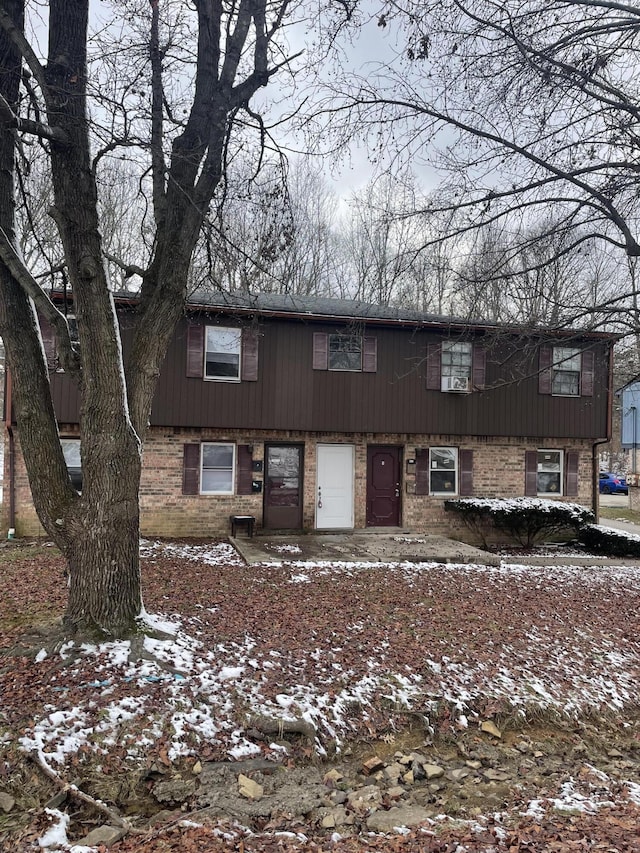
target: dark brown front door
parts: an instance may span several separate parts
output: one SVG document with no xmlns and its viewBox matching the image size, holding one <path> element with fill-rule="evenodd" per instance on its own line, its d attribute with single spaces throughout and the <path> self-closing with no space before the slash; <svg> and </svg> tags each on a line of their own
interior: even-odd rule
<svg viewBox="0 0 640 853">
<path fill-rule="evenodd" d="M 265 485 L 263 526 L 267 529 L 300 529 L 302 525 L 303 497 L 303 446 L 299 445 L 272 444 L 265 447 Z"/>
<path fill-rule="evenodd" d="M 367 526 L 399 526 L 401 514 L 400 487 L 401 457 L 401 448 L 386 446 L 369 446 L 367 453 L 367 515 L 366 522 Z"/>
</svg>

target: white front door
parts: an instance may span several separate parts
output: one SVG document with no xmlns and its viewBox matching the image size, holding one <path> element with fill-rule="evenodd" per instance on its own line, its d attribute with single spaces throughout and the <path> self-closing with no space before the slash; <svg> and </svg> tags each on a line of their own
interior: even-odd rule
<svg viewBox="0 0 640 853">
<path fill-rule="evenodd" d="M 316 529 L 354 528 L 354 445 L 334 444 L 318 444 L 317 450 L 316 493 Z"/>
</svg>

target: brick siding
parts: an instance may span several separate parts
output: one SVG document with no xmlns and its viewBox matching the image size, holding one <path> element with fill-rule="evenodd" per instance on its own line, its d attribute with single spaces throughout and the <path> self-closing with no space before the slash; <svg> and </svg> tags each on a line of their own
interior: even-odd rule
<svg viewBox="0 0 640 853">
<path fill-rule="evenodd" d="M 444 435 L 355 434 L 211 430 L 153 428 L 147 437 L 140 493 L 142 534 L 146 536 L 179 537 L 209 537 L 229 534 L 229 515 L 234 514 L 255 515 L 258 529 L 263 525 L 263 494 L 237 495 L 182 495 L 183 444 L 202 441 L 225 441 L 251 445 L 253 449 L 253 460 L 264 460 L 264 447 L 267 442 L 304 443 L 304 500 L 303 527 L 311 531 L 315 525 L 316 477 L 316 447 L 318 443 L 351 443 L 355 449 L 354 516 L 356 529 L 366 528 L 366 478 L 368 445 L 391 445 L 402 449 L 401 478 L 402 525 L 413 530 L 451 535 L 469 539 L 469 532 L 451 514 L 443 512 L 443 497 L 410 494 L 416 475 L 407 472 L 406 460 L 415 458 L 416 448 L 447 447 L 473 450 L 473 494 L 484 497 L 514 497 L 524 495 L 524 477 L 525 451 L 541 447 L 579 452 L 579 495 L 569 499 L 590 507 L 592 499 L 591 442 L 587 441 L 546 440 L 484 437 L 465 439 Z M 18 438 L 16 438 L 16 481 L 15 486 L 16 536 L 35 536 L 44 534 L 33 507 Z M 3 526 L 7 530 L 8 486 L 5 466 Z M 59 432 L 66 437 L 75 437 L 76 430 L 61 427 Z M 255 479 L 263 480 L 263 473 L 255 473 Z"/>
</svg>

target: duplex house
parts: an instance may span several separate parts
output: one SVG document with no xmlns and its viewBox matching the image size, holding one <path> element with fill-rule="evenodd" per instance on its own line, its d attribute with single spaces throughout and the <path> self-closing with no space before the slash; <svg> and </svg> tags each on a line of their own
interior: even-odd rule
<svg viewBox="0 0 640 853">
<path fill-rule="evenodd" d="M 451 531 L 452 518 L 442 510 L 444 500 L 453 496 L 495 497 L 536 495 L 594 505 L 598 444 L 610 438 L 612 335 L 574 331 L 546 331 L 458 321 L 404 309 L 340 300 L 282 295 L 201 294 L 192 301 L 176 331 L 157 387 L 145 449 L 141 489 L 141 529 L 147 535 L 182 537 L 228 534 L 230 515 L 254 516 L 258 530 L 326 530 L 401 526 L 433 532 Z M 71 379 L 57 368 L 54 339 L 43 325 L 57 415 L 72 481 L 82 488 L 77 391 Z M 13 494 L 13 524 L 18 535 L 40 533 L 19 448 L 19 433 L 15 431 L 13 477 L 5 476 L 5 492 Z M 125 356 L 132 322 L 131 303 L 120 299 L 119 312 Z"/>
</svg>

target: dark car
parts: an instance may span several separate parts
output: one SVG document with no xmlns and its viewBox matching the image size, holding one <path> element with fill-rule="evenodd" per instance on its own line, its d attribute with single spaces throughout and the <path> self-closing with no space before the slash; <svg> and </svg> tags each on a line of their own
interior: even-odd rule
<svg viewBox="0 0 640 853">
<path fill-rule="evenodd" d="M 599 477 L 599 492 L 605 494 L 628 494 L 628 486 L 625 478 L 610 472 L 600 472 Z"/>
</svg>

